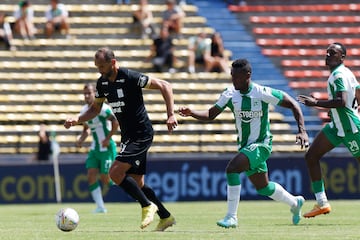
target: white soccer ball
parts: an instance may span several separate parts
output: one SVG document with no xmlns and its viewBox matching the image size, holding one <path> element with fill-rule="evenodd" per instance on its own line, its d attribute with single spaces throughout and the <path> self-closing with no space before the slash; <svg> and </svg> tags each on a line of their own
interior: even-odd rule
<svg viewBox="0 0 360 240">
<path fill-rule="evenodd" d="M 79 216 L 77 212 L 72 208 L 62 208 L 56 213 L 55 218 L 55 222 L 57 227 L 61 230 L 66 232 L 73 231 L 78 226 L 79 222 Z"/>
</svg>

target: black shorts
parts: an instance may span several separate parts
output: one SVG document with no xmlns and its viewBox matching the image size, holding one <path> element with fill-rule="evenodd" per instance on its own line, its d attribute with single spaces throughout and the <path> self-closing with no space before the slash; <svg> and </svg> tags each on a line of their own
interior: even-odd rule
<svg viewBox="0 0 360 240">
<path fill-rule="evenodd" d="M 129 139 L 121 143 L 120 146 L 121 149 L 119 154 L 117 155 L 116 160 L 121 162 L 125 162 L 130 164 L 133 166 L 126 172 L 133 174 L 144 175 L 146 172 L 147 152 L 151 145 L 153 140 L 153 136 L 148 136 L 144 138 L 130 139 Z"/>
<path fill-rule="evenodd" d="M 205 62 L 204 57 L 203 55 L 199 56 L 196 56 L 195 61 L 196 63 L 200 63 L 201 64 Z"/>
<path fill-rule="evenodd" d="M 55 31 L 60 31 L 61 29 L 61 23 L 59 22 L 55 23 L 54 23 L 53 27 Z"/>
</svg>

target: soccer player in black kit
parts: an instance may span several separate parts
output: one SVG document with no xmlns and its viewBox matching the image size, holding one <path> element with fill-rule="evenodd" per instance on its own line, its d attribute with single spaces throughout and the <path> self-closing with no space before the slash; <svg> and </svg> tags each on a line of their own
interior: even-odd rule
<svg viewBox="0 0 360 240">
<path fill-rule="evenodd" d="M 177 126 L 177 122 L 174 112 L 174 103 L 172 87 L 168 82 L 157 78 L 150 77 L 141 73 L 117 66 L 117 62 L 113 51 L 108 48 L 99 48 L 95 55 L 95 64 L 101 76 L 97 81 L 95 101 L 86 112 L 76 118 L 68 118 L 63 125 L 67 128 L 82 123 L 95 117 L 99 112 L 104 101 L 107 100 L 120 124 L 121 132 L 121 136 L 120 151 L 110 169 L 109 174 L 114 183 L 118 185 L 128 194 L 139 202 L 142 208 L 142 216 L 141 229 L 145 228 L 153 221 L 155 213 L 158 213 L 160 220 L 155 230 L 162 231 L 175 224 L 175 219 L 156 196 L 154 192 L 144 181 L 144 176 L 146 172 L 146 168 L 147 152 L 152 143 L 154 132 L 144 104 L 142 88 L 155 89 L 160 90 L 166 104 L 167 118 L 166 122 L 169 133 Z"/>
</svg>

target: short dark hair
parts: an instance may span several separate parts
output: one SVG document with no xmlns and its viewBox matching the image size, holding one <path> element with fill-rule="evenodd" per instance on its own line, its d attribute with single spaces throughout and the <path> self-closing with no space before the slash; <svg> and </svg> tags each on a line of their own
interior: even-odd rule
<svg viewBox="0 0 360 240">
<path fill-rule="evenodd" d="M 176 4 L 175 0 L 166 0 L 166 4 Z"/>
<path fill-rule="evenodd" d="M 235 60 L 232 64 L 232 68 L 240 70 L 243 70 L 251 73 L 252 71 L 251 65 L 247 59 L 239 59 Z"/>
<path fill-rule="evenodd" d="M 26 0 L 24 0 L 19 3 L 20 8 L 26 7 L 30 5 L 30 2 Z"/>
<path fill-rule="evenodd" d="M 87 83 L 85 84 L 83 89 L 86 90 L 84 89 L 88 89 L 93 88 L 91 89 L 95 90 L 95 88 L 94 84 L 90 83 Z"/>
<path fill-rule="evenodd" d="M 115 55 L 113 51 L 109 48 L 105 47 L 101 48 L 99 48 L 96 53 L 95 56 L 95 58 L 100 58 L 98 57 L 102 56 L 106 62 L 110 62 L 113 59 L 115 59 Z"/>
<path fill-rule="evenodd" d="M 346 55 L 346 48 L 343 44 L 338 42 L 334 42 L 333 44 L 340 46 L 342 52 L 345 57 Z"/>
</svg>

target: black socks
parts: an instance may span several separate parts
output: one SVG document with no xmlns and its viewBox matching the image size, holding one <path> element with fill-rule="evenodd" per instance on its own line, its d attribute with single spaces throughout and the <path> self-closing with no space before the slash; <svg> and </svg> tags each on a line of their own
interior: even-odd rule
<svg viewBox="0 0 360 240">
<path fill-rule="evenodd" d="M 158 208 L 158 212 L 157 212 L 160 218 L 162 219 L 166 218 L 170 216 L 170 214 L 157 197 L 154 192 L 150 187 L 145 184 L 144 185 L 142 189 L 141 189 L 149 200 L 153 202 Z"/>
<path fill-rule="evenodd" d="M 136 182 L 132 177 L 126 176 L 123 180 L 119 185 L 125 192 L 140 203 L 141 207 L 145 207 L 150 205 L 151 204 L 149 200 L 144 193 L 138 186 Z"/>
</svg>

